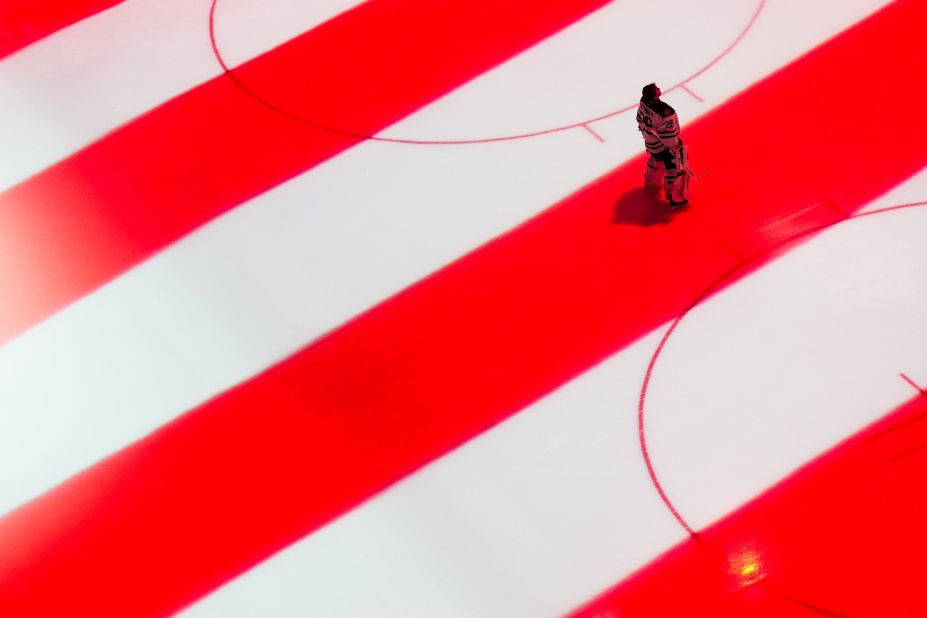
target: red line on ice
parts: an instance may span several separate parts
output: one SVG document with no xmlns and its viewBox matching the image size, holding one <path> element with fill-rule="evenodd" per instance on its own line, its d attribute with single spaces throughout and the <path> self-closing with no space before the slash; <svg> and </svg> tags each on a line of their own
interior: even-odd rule
<svg viewBox="0 0 927 618">
<path fill-rule="evenodd" d="M 682 89 L 695 99 L 700 102 L 704 102 L 704 100 L 693 91 L 684 83 L 680 85 L 681 90 Z"/>
<path fill-rule="evenodd" d="M 921 591 L 923 549 L 927 546 L 927 529 L 922 522 L 927 500 L 922 489 L 927 472 L 927 457 L 899 457 L 890 465 L 872 453 L 872 437 L 905 418 L 927 416 L 927 398 L 916 397 L 877 423 L 804 466 L 769 490 L 669 551 L 574 612 L 570 618 L 593 618 L 606 615 L 631 616 L 746 616 L 764 618 L 812 615 L 797 609 L 796 603 L 819 615 L 852 617 L 875 616 L 919 616 L 927 613 L 927 601 Z"/>
<path fill-rule="evenodd" d="M 638 102 L 610 112 L 581 121 L 532 132 L 481 138 L 441 140 L 437 139 L 416 139 L 397 137 L 390 137 L 368 134 L 348 125 L 321 124 L 317 119 L 297 112 L 275 101 L 258 87 L 254 87 L 244 80 L 237 77 L 234 72 L 228 68 L 211 26 L 213 48 L 218 61 L 242 90 L 257 101 L 271 109 L 295 121 L 341 134 L 384 142 L 421 145 L 453 145 L 478 144 L 525 139 L 580 128 L 601 120 L 613 117 L 637 108 Z M 765 6 L 766 0 L 758 0 L 755 10 L 741 32 L 737 36 L 727 47 L 704 66 L 678 84 L 666 88 L 663 93 L 668 93 L 678 88 L 685 88 L 685 84 L 703 74 L 731 53 L 753 27 Z M 218 0 L 213 0 L 213 11 L 215 11 Z"/>
<path fill-rule="evenodd" d="M 596 132 L 587 124 L 585 124 L 581 125 L 594 137 L 600 142 L 604 143 L 606 140 L 603 138 Z"/>
<path fill-rule="evenodd" d="M 753 255 L 779 241 L 764 235 L 764 223 L 803 208 L 825 192 L 853 212 L 923 168 L 927 160 L 927 119 L 914 115 L 905 140 L 884 140 L 884 100 L 857 96 L 858 91 L 878 91 L 887 83 L 907 83 L 906 105 L 927 109 L 927 83 L 906 80 L 920 65 L 920 24 L 927 20 L 927 4 L 902 0 L 851 28 L 685 129 L 687 143 L 699 144 L 699 156 L 720 171 L 701 183 L 692 208 L 667 224 L 644 228 L 611 224 L 616 197 L 637 192 L 645 162 L 643 155 L 603 177 L 528 222 L 402 292 L 266 372 L 222 394 L 0 520 L 0 615 L 158 615 L 177 610 L 450 450 L 500 422 L 685 310 L 697 293 L 731 267 L 731 257 L 716 240 L 733 241 Z M 806 139 L 821 127 L 817 117 L 793 112 L 804 107 L 810 92 L 834 125 L 846 128 L 810 145 Z M 741 149 L 731 148 L 732 131 L 752 125 L 751 146 L 767 156 L 745 162 Z M 790 220 L 796 232 L 831 222 L 834 214 L 825 208 Z M 853 81 L 833 68 L 854 66 Z M 846 168 L 866 171 L 849 177 Z"/>
<path fill-rule="evenodd" d="M 927 449 L 927 444 L 921 444 L 891 458 L 889 461 L 893 463 L 918 453 Z"/>
<path fill-rule="evenodd" d="M 650 390 L 655 368 L 668 342 L 680 324 L 690 312 L 717 289 L 723 287 L 741 275 L 739 271 L 751 266 L 753 262 L 766 259 L 770 256 L 824 229 L 857 219 L 922 206 L 924 204 L 907 204 L 883 208 L 855 215 L 847 215 L 834 207 L 842 216 L 836 221 L 807 228 L 768 246 L 765 250 L 750 257 L 724 273 L 703 290 L 671 324 L 661 339 L 648 364 L 641 390 L 638 407 L 638 426 L 640 450 L 651 482 L 661 500 L 681 527 L 696 541 L 715 554 L 724 554 L 712 546 L 689 524 L 664 488 L 649 451 L 646 427 L 646 403 Z M 923 414 L 905 418 L 893 425 L 882 422 L 878 431 L 863 432 L 866 436 L 864 441 L 871 441 L 886 435 L 924 417 Z M 775 587 L 764 586 L 765 590 L 791 603 L 800 605 L 829 616 L 844 616 L 816 606 Z M 922 445 L 889 459 L 892 463 L 927 447 Z M 828 207 L 833 206 L 825 199 L 818 204 L 798 210 L 793 216 L 802 214 L 821 204 Z M 902 372 L 901 377 L 921 393 L 926 393 Z"/>
<path fill-rule="evenodd" d="M 923 395 L 927 395 L 927 390 L 921 387 L 905 374 L 901 373 L 900 375 L 903 379 L 920 393 Z"/>
</svg>

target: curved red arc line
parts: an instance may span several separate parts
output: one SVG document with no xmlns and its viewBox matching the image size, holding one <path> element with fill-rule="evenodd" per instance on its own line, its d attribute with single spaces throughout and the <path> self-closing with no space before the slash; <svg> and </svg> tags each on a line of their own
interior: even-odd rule
<svg viewBox="0 0 927 618">
<path fill-rule="evenodd" d="M 747 25 L 735 40 L 720 54 L 707 65 L 697 72 L 684 80 L 678 86 L 674 86 L 673 89 L 684 85 L 700 76 L 712 68 L 732 51 L 740 43 L 755 24 L 765 6 L 767 0 L 760 0 L 755 12 L 750 19 Z"/>
<path fill-rule="evenodd" d="M 869 216 L 889 213 L 927 205 L 926 201 L 922 202 L 897 205 L 851 215 L 846 218 L 807 230 L 782 240 L 758 253 L 748 257 L 742 262 L 720 276 L 695 297 L 691 304 L 676 318 L 662 338 L 650 359 L 639 397 L 638 422 L 640 437 L 641 453 L 647 467 L 652 482 L 661 499 L 683 528 L 690 534 L 696 533 L 681 515 L 678 509 L 665 491 L 653 466 L 647 447 L 645 432 L 646 397 L 649 391 L 654 369 L 670 338 L 684 318 L 694 309 L 726 284 L 728 280 L 734 278 L 741 270 L 754 267 L 755 263 L 787 246 L 834 227 Z M 909 383 L 922 392 L 920 388 L 902 374 Z"/>
<path fill-rule="evenodd" d="M 719 277 L 695 297 L 693 301 L 673 322 L 661 339 L 650 359 L 640 393 L 638 412 L 638 426 L 641 455 L 647 469 L 650 481 L 661 500 L 675 519 L 691 538 L 699 542 L 714 553 L 720 555 L 721 551 L 709 543 L 687 522 L 674 502 L 668 495 L 657 473 L 648 449 L 645 429 L 646 399 L 650 389 L 653 372 L 669 340 L 685 317 L 705 300 L 726 285 L 727 280 L 735 278 L 741 270 L 751 268 L 758 262 L 787 246 L 834 227 L 869 216 L 886 214 L 923 206 L 927 206 L 927 202 L 918 202 L 892 206 L 854 214 L 830 223 L 814 227 L 777 242 L 764 250 L 747 258 Z M 820 614 L 840 618 L 848 618 L 843 615 L 807 602 L 761 582 L 760 585 L 770 593 Z M 919 387 L 902 374 L 903 378 L 924 394 Z M 927 446 L 920 446 L 912 452 L 922 449 Z"/>
<path fill-rule="evenodd" d="M 284 108 L 256 92 L 246 84 L 235 76 L 234 69 L 229 68 L 222 55 L 215 36 L 214 15 L 219 0 L 212 0 L 210 11 L 210 37 L 214 54 L 223 70 L 247 95 L 274 111 L 290 119 L 313 128 L 352 138 L 389 143 L 412 145 L 429 145 L 440 146 L 486 144 L 532 138 L 580 128 L 590 124 L 620 115 L 636 108 L 637 103 L 589 119 L 538 131 L 496 137 L 452 140 L 429 140 L 394 137 L 388 137 L 362 133 L 319 123 Z M 756 10 L 744 28 L 729 46 L 698 71 L 678 83 L 666 89 L 667 93 L 682 88 L 689 82 L 703 74 L 723 59 L 739 44 L 752 28 L 765 6 L 766 0 L 759 0 Z"/>
<path fill-rule="evenodd" d="M 769 240 L 755 231 L 775 216 L 799 210 L 823 187 L 850 210 L 860 207 L 921 169 L 927 156 L 917 140 L 879 146 L 881 105 L 847 95 L 908 73 L 917 59 L 908 53 L 915 21 L 927 12 L 923 4 L 904 2 L 862 23 L 708 114 L 689 129 L 720 169 L 735 165 L 723 128 L 763 114 L 773 120 L 752 136 L 760 146 L 771 147 L 800 138 L 804 128 L 780 113 L 806 98 L 807 85 L 833 74 L 833 68 L 865 58 L 853 84 L 839 82 L 825 92 L 826 101 L 848 101 L 839 112 L 860 125 L 813 150 L 798 150 L 786 162 L 760 161 L 745 174 L 701 187 L 702 204 L 665 226 L 612 224 L 617 202 L 649 207 L 636 193 L 645 157 L 630 161 L 508 233 L 424 279 L 274 367 L 224 393 L 0 520 L 0 615 L 62 615 L 93 607 L 98 615 L 123 616 L 174 611 L 519 411 L 679 314 L 710 278 L 730 268 L 730 256 L 706 235 L 702 222 L 748 249 Z M 802 183 L 804 171 L 826 154 L 834 166 L 815 172 L 814 188 Z M 784 171 L 788 179 L 762 195 L 764 176 Z M 844 171 L 852 164 L 867 170 L 848 184 Z M 908 94 L 912 102 L 927 102 L 927 86 Z M 859 139 L 877 145 L 862 152 L 849 147 Z M 913 124 L 912 136 L 926 136 L 927 124 Z M 743 195 L 758 195 L 749 208 L 741 208 Z M 223 78 L 225 90 L 245 98 Z M 873 55 L 872 41 L 886 42 Z"/>
<path fill-rule="evenodd" d="M 696 533 L 679 512 L 665 491 L 660 481 L 650 456 L 646 438 L 645 417 L 646 398 L 657 360 L 669 338 L 682 319 L 684 313 L 674 320 L 662 337 L 656 350 L 649 361 L 639 399 L 638 414 L 638 430 L 640 450 L 651 482 L 662 501 L 674 518 L 689 535 L 695 537 Z"/>
</svg>

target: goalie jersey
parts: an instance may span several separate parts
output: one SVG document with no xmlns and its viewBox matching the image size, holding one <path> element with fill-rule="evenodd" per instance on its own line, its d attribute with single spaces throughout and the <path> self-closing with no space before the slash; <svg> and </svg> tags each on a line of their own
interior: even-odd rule
<svg viewBox="0 0 927 618">
<path fill-rule="evenodd" d="M 644 137 L 647 152 L 651 154 L 658 154 L 668 149 L 673 154 L 678 147 L 679 123 L 675 110 L 669 105 L 658 99 L 648 100 L 642 99 L 637 112 L 638 127 Z"/>
</svg>

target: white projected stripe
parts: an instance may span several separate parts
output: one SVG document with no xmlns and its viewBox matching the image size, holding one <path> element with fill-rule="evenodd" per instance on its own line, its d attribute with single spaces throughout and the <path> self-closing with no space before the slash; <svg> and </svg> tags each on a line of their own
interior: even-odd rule
<svg viewBox="0 0 927 618">
<path fill-rule="evenodd" d="M 243 618 L 249 616 L 374 616 L 385 618 L 468 618 L 475 617 L 539 618 L 561 614 L 657 554 L 685 537 L 652 489 L 638 449 L 635 410 L 642 370 L 659 337 L 652 334 L 515 416 L 430 465 L 231 582 L 182 613 L 187 618 Z"/>
<path fill-rule="evenodd" d="M 182 614 L 188 618 L 243 618 L 251 616 L 376 616 L 386 618 L 551 617 L 564 614 L 628 575 L 685 537 L 649 482 L 638 445 L 637 404 L 644 371 L 662 333 L 662 328 L 501 424 L 224 586 Z M 648 398 L 647 434 L 651 457 L 669 497 L 697 530 L 717 520 L 809 460 L 917 394 L 898 374 L 899 368 L 927 368 L 927 333 L 920 327 L 927 302 L 927 252 L 920 232 L 927 224 L 927 207 L 846 223 L 832 229 L 698 307 L 677 330 L 658 365 Z M 927 173 L 905 185 L 901 190 L 927 192 Z"/>
<path fill-rule="evenodd" d="M 60 160 L 147 111 L 222 73 L 210 44 L 208 21 L 211 0 L 128 0 L 108 10 L 77 23 L 0 61 L 0 135 L 5 145 L 0 151 L 0 192 Z M 255 57 L 358 4 L 362 0 L 328 0 L 324 2 L 285 0 L 257 3 L 246 0 L 220 0 L 216 28 L 230 67 Z"/>
<path fill-rule="evenodd" d="M 609 140 L 603 145 L 580 129 L 535 139 L 476 146 L 428 147 L 367 142 L 227 214 L 0 349 L 0 399 L 13 409 L 0 436 L 0 513 L 6 512 L 211 397 L 256 374 L 360 312 L 543 209 L 642 149 L 632 118 L 622 116 L 595 127 Z M 683 118 L 692 118 L 714 103 L 700 104 L 680 93 L 672 101 Z M 452 108 L 456 97 L 469 98 L 496 78 L 475 80 L 438 103 Z M 496 69 L 517 81 L 544 68 L 519 61 Z M 821 21 L 818 40 L 829 37 L 845 25 L 832 18 Z M 799 47 L 779 51 L 782 64 L 816 43 L 803 40 Z M 419 113 L 393 127 L 395 131 L 416 131 Z M 557 36 L 531 51 L 543 61 L 542 46 L 556 43 Z M 768 28 L 761 35 L 780 43 L 776 29 Z M 42 444 L 46 455 L 36 457 L 35 444 Z"/>
</svg>

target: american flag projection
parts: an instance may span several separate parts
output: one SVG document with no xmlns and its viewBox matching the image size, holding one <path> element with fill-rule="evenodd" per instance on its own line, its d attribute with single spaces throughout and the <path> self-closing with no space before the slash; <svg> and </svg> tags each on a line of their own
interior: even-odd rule
<svg viewBox="0 0 927 618">
<path fill-rule="evenodd" d="M 6 0 L 0 15 L 0 616 L 379 617 L 409 618 L 925 616 L 921 566 L 927 547 L 927 93 L 924 0 L 613 0 L 466 2 L 462 0 L 59 0 Z M 677 213 L 641 185 L 646 159 L 633 115 L 642 85 L 656 81 L 679 116 L 695 176 L 691 206 Z"/>
</svg>

